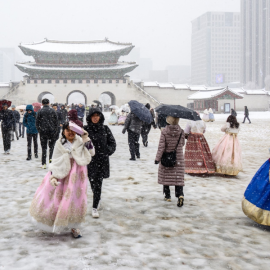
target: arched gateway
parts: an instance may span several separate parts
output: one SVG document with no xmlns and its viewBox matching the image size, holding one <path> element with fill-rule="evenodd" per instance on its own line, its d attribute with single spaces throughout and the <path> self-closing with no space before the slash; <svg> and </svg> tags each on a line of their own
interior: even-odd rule
<svg viewBox="0 0 270 270">
<path fill-rule="evenodd" d="M 67 96 L 66 101 L 67 104 L 75 103 L 79 104 L 77 103 L 84 103 L 82 104 L 87 105 L 87 97 L 84 92 L 83 92 L 79 90 L 73 90 L 75 91 L 71 91 Z M 72 95 L 74 96 L 76 95 L 73 95 L 77 93 L 82 96 L 83 96 L 84 100 L 84 102 L 81 101 L 81 98 L 79 98 L 77 99 L 78 101 L 76 102 L 76 98 L 75 96 L 71 101 Z"/>
<path fill-rule="evenodd" d="M 28 56 L 32 56 L 35 60 L 35 62 L 16 63 L 17 68 L 29 75 L 26 86 L 30 88 L 32 83 L 37 90 L 46 91 L 53 93 L 56 102 L 69 102 L 69 97 L 76 92 L 81 93 L 85 98 L 85 103 L 90 102 L 90 99 L 98 99 L 101 93 L 108 94 L 111 98 L 112 104 L 116 104 L 116 96 L 120 101 L 123 91 L 123 86 L 125 85 L 124 92 L 128 89 L 125 77 L 125 74 L 130 72 L 138 66 L 135 62 L 118 62 L 119 58 L 129 54 L 134 47 L 131 43 L 112 42 L 107 39 L 96 41 L 64 41 L 48 40 L 46 39 L 40 43 L 20 44 L 19 46 L 23 53 Z M 70 90 L 72 83 L 77 88 L 82 90 Z M 39 101 L 43 93 L 38 96 Z"/>
</svg>

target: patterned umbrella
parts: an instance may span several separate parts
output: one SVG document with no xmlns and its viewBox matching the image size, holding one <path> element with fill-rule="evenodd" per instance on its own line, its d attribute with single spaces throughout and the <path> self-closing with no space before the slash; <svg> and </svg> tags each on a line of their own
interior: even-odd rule
<svg viewBox="0 0 270 270">
<path fill-rule="evenodd" d="M 5 99 L 1 99 L 0 102 L 0 110 L 4 109 L 3 108 L 3 104 L 7 104 L 9 108 L 11 106 L 12 102 Z"/>
</svg>

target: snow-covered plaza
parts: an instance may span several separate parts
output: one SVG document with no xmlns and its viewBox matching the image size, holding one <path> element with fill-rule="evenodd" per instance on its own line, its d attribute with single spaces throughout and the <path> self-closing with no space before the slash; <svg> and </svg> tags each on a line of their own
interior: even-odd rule
<svg viewBox="0 0 270 270">
<path fill-rule="evenodd" d="M 270 270 L 269 239 L 270 228 L 258 225 L 243 214 L 241 207 L 241 201 L 246 187 L 258 169 L 269 157 L 269 112 L 254 113 L 250 112 L 251 124 L 241 124 L 239 138 L 242 149 L 244 171 L 236 177 L 207 176 L 202 177 L 185 175 L 185 204 L 181 209 L 176 206 L 177 199 L 172 196 L 172 202 L 163 201 L 162 186 L 157 184 L 157 176 L 158 166 L 154 162 L 160 134 L 160 130 L 151 130 L 149 137 L 149 145 L 146 149 L 141 143 L 141 160 L 129 161 L 130 156 L 128 148 L 127 135 L 122 134 L 122 126 L 110 126 L 117 142 L 117 151 L 111 158 L 111 178 L 103 180 L 102 205 L 99 219 L 93 219 L 91 215 L 92 203 L 92 192 L 88 184 L 88 212 L 82 238 L 74 239 L 71 234 L 55 235 L 37 231 L 28 218 L 28 210 L 35 192 L 47 172 L 41 168 L 40 158 L 27 161 L 26 138 L 12 142 L 11 155 L 3 155 L 2 136 L 0 140 L 0 162 L 1 186 L 0 209 L 1 214 L 0 227 L 1 234 L 0 243 L 0 270 L 16 269 L 34 270 L 43 269 L 97 270 L 128 269 L 201 269 Z M 216 122 L 207 124 L 206 138 L 212 151 L 223 134 L 220 129 L 228 115 L 216 115 Z M 180 120 L 181 127 L 185 128 L 186 120 Z M 243 118 L 243 114 L 238 113 L 239 123 Z M 41 157 L 41 149 L 39 144 L 39 157 Z"/>
</svg>

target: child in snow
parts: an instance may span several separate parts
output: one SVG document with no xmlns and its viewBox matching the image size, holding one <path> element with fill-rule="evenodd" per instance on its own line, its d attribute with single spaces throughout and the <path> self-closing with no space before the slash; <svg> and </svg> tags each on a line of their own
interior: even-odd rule
<svg viewBox="0 0 270 270">
<path fill-rule="evenodd" d="M 33 222 L 41 229 L 49 232 L 58 233 L 65 231 L 71 231 L 75 238 L 81 237 L 82 235 L 78 227 L 84 222 L 87 211 L 87 166 L 91 161 L 91 156 L 95 156 L 95 150 L 85 130 L 81 137 L 77 135 L 69 127 L 69 123 L 63 125 L 62 137 L 57 140 L 49 170 L 36 192 L 29 211 Z"/>
</svg>

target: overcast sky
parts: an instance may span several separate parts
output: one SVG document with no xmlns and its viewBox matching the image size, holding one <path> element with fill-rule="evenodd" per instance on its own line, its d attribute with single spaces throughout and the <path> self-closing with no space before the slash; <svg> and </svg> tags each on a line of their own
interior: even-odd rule
<svg viewBox="0 0 270 270">
<path fill-rule="evenodd" d="M 208 11 L 225 11 L 240 12 L 240 0 L 0 0 L 0 47 L 16 47 L 21 42 L 27 42 L 40 41 L 45 38 L 63 40 L 91 40 L 108 38 L 113 41 L 128 42 L 132 42 L 135 46 L 140 48 L 141 53 L 141 57 L 152 58 L 155 69 L 163 69 L 168 65 L 186 65 L 190 64 L 191 49 L 191 21 L 197 17 Z"/>
</svg>

